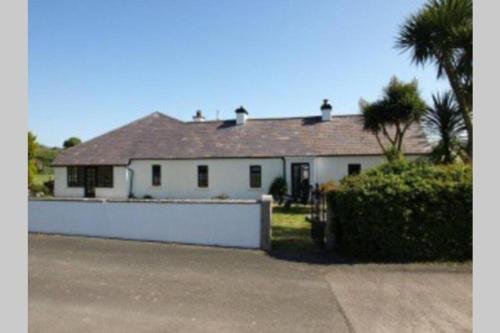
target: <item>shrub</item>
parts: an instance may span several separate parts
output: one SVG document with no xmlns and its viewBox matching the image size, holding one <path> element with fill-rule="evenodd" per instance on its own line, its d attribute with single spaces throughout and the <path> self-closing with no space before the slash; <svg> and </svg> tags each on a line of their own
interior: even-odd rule
<svg viewBox="0 0 500 333">
<path fill-rule="evenodd" d="M 54 188 L 54 181 L 52 178 L 51 180 L 45 181 L 43 184 L 45 188 L 46 188 L 48 192 L 46 193 L 50 194 L 53 194 Z"/>
<path fill-rule="evenodd" d="M 333 211 L 334 219 L 332 225 L 336 238 L 338 250 L 346 255 L 362 259 L 381 260 L 401 260 L 405 261 L 422 260 L 464 260 L 472 258 L 472 170 L 470 166 L 462 165 L 438 166 L 420 162 L 397 161 L 393 163 L 388 163 L 367 171 L 359 175 L 344 178 L 336 190 L 330 193 L 328 199 Z"/>
<path fill-rule="evenodd" d="M 45 196 L 51 193 L 49 189 L 43 185 L 39 184 L 32 184 L 29 189 L 30 195 L 38 197 L 43 196 Z"/>
<path fill-rule="evenodd" d="M 288 190 L 288 188 L 286 180 L 282 177 L 276 177 L 273 181 L 271 185 L 270 184 L 269 194 L 273 196 L 273 199 L 281 204 L 283 201 L 286 194 Z"/>
</svg>

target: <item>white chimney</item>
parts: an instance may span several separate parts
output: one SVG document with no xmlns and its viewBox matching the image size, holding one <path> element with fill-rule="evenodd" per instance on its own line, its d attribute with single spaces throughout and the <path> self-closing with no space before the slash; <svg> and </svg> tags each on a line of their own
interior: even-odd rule
<svg viewBox="0 0 500 333">
<path fill-rule="evenodd" d="M 235 110 L 236 116 L 236 124 L 239 125 L 244 125 L 246 122 L 248 116 L 248 112 L 241 106 L 239 108 Z"/>
<path fill-rule="evenodd" d="M 323 104 L 321 106 L 322 117 L 322 121 L 329 121 L 331 120 L 331 116 L 332 106 L 328 103 L 328 99 L 324 99 L 323 102 Z"/>
<path fill-rule="evenodd" d="M 201 110 L 197 110 L 195 116 L 193 116 L 193 121 L 196 122 L 203 122 L 205 119 L 205 117 L 203 117 L 202 112 Z"/>
</svg>

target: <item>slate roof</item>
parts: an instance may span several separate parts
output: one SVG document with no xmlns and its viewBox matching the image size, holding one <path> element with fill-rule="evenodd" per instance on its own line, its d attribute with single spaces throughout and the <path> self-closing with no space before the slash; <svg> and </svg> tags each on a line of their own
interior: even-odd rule
<svg viewBox="0 0 500 333">
<path fill-rule="evenodd" d="M 330 122 L 321 122 L 321 116 L 288 118 L 250 119 L 243 125 L 236 125 L 235 120 L 195 122 L 183 122 L 163 114 L 157 112 L 76 146 L 61 152 L 54 161 L 53 166 L 78 165 L 127 165 L 131 159 L 190 159 L 213 158 L 258 157 L 361 155 L 381 155 L 381 150 L 373 135 L 363 130 L 361 115 L 343 115 L 333 116 Z M 415 123 L 407 131 L 404 142 L 404 153 L 409 154 L 428 154 L 431 148 L 419 124 Z"/>
</svg>

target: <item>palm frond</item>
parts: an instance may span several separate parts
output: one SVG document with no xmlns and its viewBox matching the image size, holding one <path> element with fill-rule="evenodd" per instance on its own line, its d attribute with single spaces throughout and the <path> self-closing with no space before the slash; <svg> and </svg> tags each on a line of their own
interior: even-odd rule
<svg viewBox="0 0 500 333">
<path fill-rule="evenodd" d="M 433 160 L 450 163 L 458 156 L 458 152 L 463 150 L 463 145 L 465 128 L 462 116 L 451 92 L 447 92 L 443 95 L 437 94 L 432 96 L 433 102 L 433 106 L 428 108 L 426 115 L 425 113 L 423 123 L 429 132 L 439 137 L 440 139 L 433 152 Z"/>
</svg>

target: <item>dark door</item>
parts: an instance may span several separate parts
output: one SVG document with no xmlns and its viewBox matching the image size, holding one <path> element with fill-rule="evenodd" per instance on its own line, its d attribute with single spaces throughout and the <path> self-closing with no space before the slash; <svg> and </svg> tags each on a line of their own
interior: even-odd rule
<svg viewBox="0 0 500 333">
<path fill-rule="evenodd" d="M 85 197 L 95 197 L 95 190 L 97 179 L 97 172 L 96 167 L 86 167 L 85 170 Z"/>
<path fill-rule="evenodd" d="M 310 185 L 310 168 L 309 163 L 291 163 L 292 189 L 292 195 L 294 199 L 306 203 L 309 197 Z"/>
</svg>

